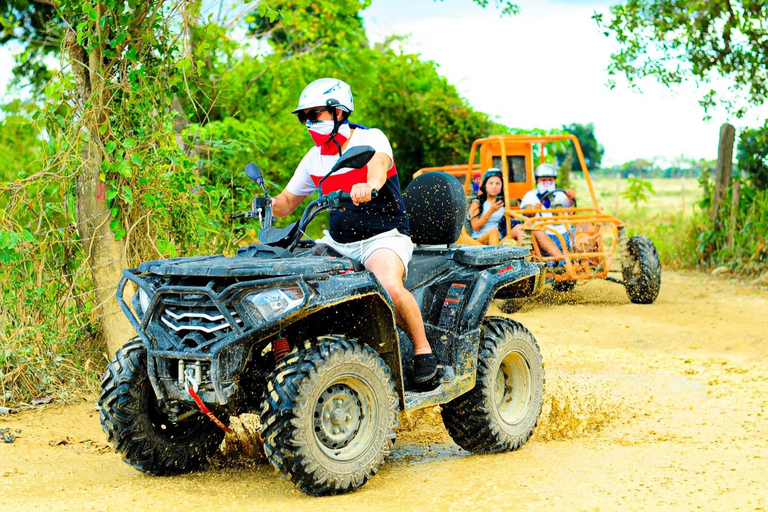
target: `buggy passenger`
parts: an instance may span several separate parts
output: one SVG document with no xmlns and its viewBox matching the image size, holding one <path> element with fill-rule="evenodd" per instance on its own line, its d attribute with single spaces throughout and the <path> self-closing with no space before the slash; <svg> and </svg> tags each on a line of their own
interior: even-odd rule
<svg viewBox="0 0 768 512">
<path fill-rule="evenodd" d="M 535 168 L 534 175 L 536 180 L 537 188 L 527 193 L 520 202 L 521 209 L 548 209 L 558 207 L 570 207 L 575 206 L 575 191 L 571 189 L 563 191 L 557 191 L 556 181 L 558 174 L 557 168 L 553 164 L 543 163 Z M 560 238 L 550 231 L 536 230 L 533 234 L 542 252 L 556 258 L 563 258 L 563 249 Z M 564 224 L 555 224 L 548 226 L 560 234 L 565 242 L 568 249 L 573 245 L 573 233 L 569 231 Z M 535 214 L 538 217 L 552 217 L 553 213 L 544 212 Z M 560 261 L 561 266 L 565 261 Z"/>
<path fill-rule="evenodd" d="M 499 169 L 491 168 L 484 173 L 477 197 L 471 201 L 469 212 L 469 219 L 472 231 L 468 236 L 465 232 L 457 243 L 467 243 L 471 245 L 498 245 L 502 238 L 516 239 L 519 244 L 523 244 L 523 234 L 519 226 L 514 226 L 510 234 L 506 237 L 506 220 L 504 214 L 503 175 Z"/>
</svg>

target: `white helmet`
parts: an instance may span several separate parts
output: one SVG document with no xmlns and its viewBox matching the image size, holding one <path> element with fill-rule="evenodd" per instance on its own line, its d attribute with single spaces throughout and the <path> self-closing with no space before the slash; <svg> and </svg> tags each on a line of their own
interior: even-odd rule
<svg viewBox="0 0 768 512">
<path fill-rule="evenodd" d="M 293 115 L 300 111 L 308 108 L 325 106 L 330 107 L 335 107 L 348 113 L 352 113 L 354 109 L 353 98 L 350 86 L 346 82 L 333 78 L 322 78 L 312 82 L 305 87 L 300 96 L 298 106 L 292 111 Z"/>
<path fill-rule="evenodd" d="M 544 177 L 551 177 L 556 179 L 558 175 L 558 170 L 554 165 L 547 163 L 543 163 L 536 167 L 534 174 L 536 179 Z"/>
</svg>

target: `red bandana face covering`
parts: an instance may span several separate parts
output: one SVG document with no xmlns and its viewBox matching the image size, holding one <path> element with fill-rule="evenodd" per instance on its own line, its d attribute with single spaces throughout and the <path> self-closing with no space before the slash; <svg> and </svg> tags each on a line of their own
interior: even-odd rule
<svg viewBox="0 0 768 512">
<path fill-rule="evenodd" d="M 316 146 L 320 147 L 321 155 L 334 155 L 338 154 L 338 148 L 334 142 L 330 139 L 330 135 L 333 130 L 334 121 L 322 121 L 314 123 L 307 122 L 306 126 Z M 351 130 L 348 123 L 344 123 L 340 127 L 334 139 L 341 147 L 348 140 L 351 134 Z"/>
</svg>

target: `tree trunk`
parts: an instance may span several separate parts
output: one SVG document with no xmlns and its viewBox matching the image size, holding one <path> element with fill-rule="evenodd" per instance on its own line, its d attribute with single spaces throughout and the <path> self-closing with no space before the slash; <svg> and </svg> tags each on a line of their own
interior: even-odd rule
<svg viewBox="0 0 768 512">
<path fill-rule="evenodd" d="M 92 274 L 97 312 L 110 357 L 128 340 L 135 335 L 135 331 L 121 310 L 116 299 L 116 288 L 125 264 L 125 252 L 123 242 L 115 240 L 110 227 L 111 217 L 107 203 L 105 185 L 99 178 L 104 153 L 100 141 L 99 126 L 107 121 L 103 95 L 104 82 L 100 75 L 101 54 L 97 47 L 88 55 L 83 47 L 75 43 L 74 34 L 70 34 L 68 46 L 73 72 L 77 80 L 79 105 L 90 105 L 87 110 L 82 112 L 82 120 L 91 138 L 82 146 L 82 165 L 76 179 L 76 193 L 78 230 L 86 257 L 85 261 Z"/>
<path fill-rule="evenodd" d="M 721 126 L 717 163 L 716 165 L 715 188 L 712 202 L 711 219 L 712 223 L 717 227 L 720 223 L 718 220 L 720 206 L 728 190 L 732 171 L 732 166 L 733 148 L 735 136 L 735 128 L 731 125 L 726 123 Z"/>
</svg>

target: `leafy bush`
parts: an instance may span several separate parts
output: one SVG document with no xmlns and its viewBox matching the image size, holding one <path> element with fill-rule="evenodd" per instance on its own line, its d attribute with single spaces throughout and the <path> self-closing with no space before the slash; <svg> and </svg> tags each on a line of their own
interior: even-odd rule
<svg viewBox="0 0 768 512">
<path fill-rule="evenodd" d="M 736 157 L 737 166 L 758 190 L 763 190 L 768 189 L 768 123 L 761 128 L 751 129 L 746 129 L 740 134 Z"/>
<path fill-rule="evenodd" d="M 637 208 L 639 203 L 648 201 L 648 194 L 652 194 L 655 193 L 651 182 L 638 178 L 631 177 L 627 179 L 627 185 L 624 191 L 621 192 L 621 196 L 629 200 L 633 207 Z"/>
</svg>

